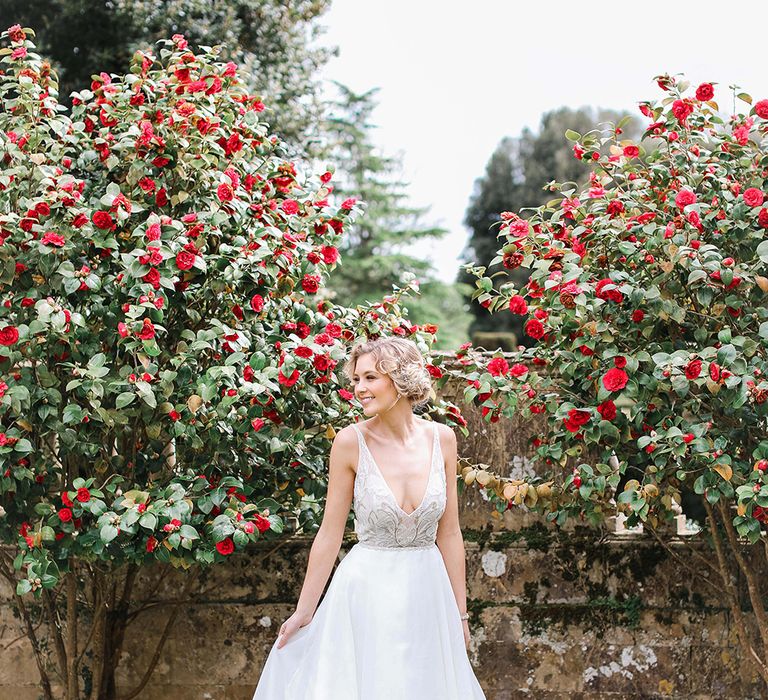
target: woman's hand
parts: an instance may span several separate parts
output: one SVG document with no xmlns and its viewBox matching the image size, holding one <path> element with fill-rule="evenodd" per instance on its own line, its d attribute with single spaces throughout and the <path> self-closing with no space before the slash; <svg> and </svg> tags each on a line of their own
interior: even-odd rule
<svg viewBox="0 0 768 700">
<path fill-rule="evenodd" d="M 471 637 L 469 628 L 469 624 L 468 620 L 462 620 L 464 636 L 465 644 L 468 651 Z"/>
<path fill-rule="evenodd" d="M 305 626 L 311 622 L 313 615 L 301 612 L 297 610 L 281 625 L 278 636 L 278 642 L 277 647 L 282 648 L 297 630 Z"/>
</svg>

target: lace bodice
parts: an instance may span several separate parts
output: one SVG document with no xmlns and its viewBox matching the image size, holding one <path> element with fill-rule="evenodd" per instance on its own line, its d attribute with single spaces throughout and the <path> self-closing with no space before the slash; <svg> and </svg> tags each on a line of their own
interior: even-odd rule
<svg viewBox="0 0 768 700">
<path fill-rule="evenodd" d="M 428 482 L 422 502 L 412 513 L 406 513 L 399 505 L 370 452 L 360 429 L 353 424 L 358 437 L 359 456 L 354 488 L 353 506 L 355 517 L 355 529 L 360 545 L 378 548 L 400 548 L 429 547 L 435 544 L 438 522 L 446 507 L 446 484 L 445 471 L 437 424 L 434 424 L 434 436 Z"/>
</svg>

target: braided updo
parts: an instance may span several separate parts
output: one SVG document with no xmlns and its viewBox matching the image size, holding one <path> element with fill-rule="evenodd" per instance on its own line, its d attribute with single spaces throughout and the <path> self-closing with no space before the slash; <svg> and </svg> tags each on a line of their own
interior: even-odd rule
<svg viewBox="0 0 768 700">
<path fill-rule="evenodd" d="M 425 360 L 416 343 L 408 339 L 396 337 L 384 337 L 373 340 L 360 340 L 354 346 L 344 367 L 344 375 L 352 382 L 357 362 L 360 356 L 371 353 L 375 361 L 376 370 L 389 376 L 398 392 L 410 401 L 413 406 L 421 406 L 428 403 L 433 393 L 431 376 L 427 370 Z"/>
</svg>

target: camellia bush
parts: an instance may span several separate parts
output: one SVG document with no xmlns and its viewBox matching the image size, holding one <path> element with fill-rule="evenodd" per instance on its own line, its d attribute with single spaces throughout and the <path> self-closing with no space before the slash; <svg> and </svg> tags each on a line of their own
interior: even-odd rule
<svg viewBox="0 0 768 700">
<path fill-rule="evenodd" d="M 768 361 L 768 273 L 768 200 L 768 102 L 706 83 L 693 90 L 680 77 L 659 76 L 663 99 L 639 104 L 649 122 L 645 135 L 653 148 L 622 139 L 621 124 L 587 134 L 569 133 L 575 157 L 593 163 L 590 183 L 580 192 L 571 182 L 551 185 L 558 197 L 534 211 L 501 215 L 498 261 L 509 271 L 522 266 L 532 273 L 522 290 L 509 281 L 496 291 L 484 268 L 475 267 L 477 300 L 492 313 L 523 315 L 525 333 L 537 343 L 511 359 L 501 355 L 480 363 L 471 348 L 463 348 L 467 385 L 464 399 L 480 404 L 488 422 L 519 412 L 546 418 L 546 431 L 533 439 L 540 479 L 512 481 L 487 469 L 464 468 L 464 479 L 483 483 L 498 511 L 523 503 L 562 525 L 571 517 L 594 524 L 621 511 L 630 527 L 641 522 L 681 563 L 695 561 L 696 575 L 715 586 L 733 614 L 744 659 L 768 683 L 768 619 L 765 608 L 767 551 L 764 526 L 768 519 Z M 699 536 L 684 538 L 694 550 L 685 562 L 669 544 L 671 529 L 663 526 L 678 513 L 683 491 L 699 495 L 706 518 Z M 753 615 L 744 614 L 738 580 L 743 580 Z M 713 556 L 699 555 L 701 541 L 712 546 Z M 732 115 L 724 117 L 720 109 L 734 104 Z"/>
<path fill-rule="evenodd" d="M 191 600 L 198 572 L 263 538 L 276 539 L 284 529 L 284 514 L 296 514 L 301 530 L 316 529 L 327 481 L 327 454 L 336 427 L 351 420 L 353 394 L 343 387 L 335 371 L 353 338 L 391 333 L 413 337 L 427 353 L 438 328 L 413 326 L 402 313 L 400 290 L 383 300 L 352 310 L 323 300 L 323 279 L 338 262 L 337 241 L 358 205 L 353 198 L 331 208 L 332 171 L 301 180 L 260 118 L 264 106 L 257 96 L 248 94 L 234 64 L 218 61 L 216 49 L 193 52 L 181 35 L 160 43 L 157 55 L 137 52 L 126 76 L 97 75 L 89 88 L 75 93 L 71 114 L 58 105 L 56 76 L 35 51 L 30 30 L 16 26 L 3 33 L 0 132 L 0 504 L 0 573 L 13 586 L 15 601 L 36 656 L 46 699 L 54 697 L 53 684 L 59 683 L 68 699 L 117 697 L 114 674 L 127 628 L 146 609 L 131 598 L 141 567 L 152 565 L 190 569 L 179 600 Z M 139 697 L 160 655 L 160 646 L 144 676 L 119 697 Z M 456 408 L 439 402 L 437 411 L 459 423 Z M 175 605 L 161 636 L 161 647 L 180 607 Z M 36 622 L 40 610 L 46 625 L 42 633 Z M 31 593 L 40 601 L 33 606 L 24 601 Z"/>
</svg>

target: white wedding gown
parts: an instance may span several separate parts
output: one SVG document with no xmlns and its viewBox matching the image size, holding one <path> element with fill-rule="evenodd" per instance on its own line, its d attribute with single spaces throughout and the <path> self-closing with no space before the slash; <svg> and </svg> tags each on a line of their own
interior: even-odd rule
<svg viewBox="0 0 768 700">
<path fill-rule="evenodd" d="M 360 449 L 353 503 L 358 540 L 337 566 L 327 590 L 310 623 L 296 631 L 282 648 L 273 643 L 252 700 L 485 700 L 485 696 L 475 676 L 466 651 L 460 614 L 443 559 L 435 541 L 438 523 L 446 505 L 445 467 L 435 424 L 429 482 L 421 504 L 410 515 L 400 508 L 370 453 L 359 428 L 355 425 Z"/>
</svg>

